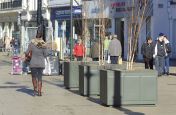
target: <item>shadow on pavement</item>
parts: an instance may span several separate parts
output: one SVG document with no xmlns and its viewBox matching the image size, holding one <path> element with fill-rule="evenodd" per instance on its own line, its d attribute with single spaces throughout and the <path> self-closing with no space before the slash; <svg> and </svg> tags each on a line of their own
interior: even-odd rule
<svg viewBox="0 0 176 115">
<path fill-rule="evenodd" d="M 58 83 L 54 83 L 50 81 L 44 80 L 42 81 L 44 82 L 51 85 L 57 86 L 63 88 L 64 88 L 64 85 L 62 81 L 58 81 Z"/>
<path fill-rule="evenodd" d="M 3 63 L 12 64 L 11 61 L 3 60 L 2 61 Z"/>
<path fill-rule="evenodd" d="M 97 104 L 102 105 L 104 106 L 102 102 L 101 102 L 99 98 L 101 97 L 98 96 L 96 97 L 89 97 L 86 99 L 92 102 Z"/>
<path fill-rule="evenodd" d="M 26 86 L 0 86 L 0 89 L 4 89 L 2 88 L 6 89 L 17 88 L 26 88 Z"/>
<path fill-rule="evenodd" d="M 79 90 L 78 88 L 74 88 L 76 89 L 72 88 L 67 90 L 70 91 L 70 92 L 75 94 L 80 95 Z"/>
<path fill-rule="evenodd" d="M 176 76 L 176 73 L 171 73 L 168 75 Z"/>
<path fill-rule="evenodd" d="M 27 94 L 31 96 L 34 96 L 33 90 L 26 87 L 19 89 L 16 90 L 16 91 Z"/>
<path fill-rule="evenodd" d="M 136 112 L 134 112 L 128 109 L 121 107 L 117 108 L 116 109 L 123 112 L 124 112 L 125 115 L 146 115 L 144 113 Z"/>
<path fill-rule="evenodd" d="M 5 82 L 5 84 L 14 85 L 18 84 L 19 83 L 11 82 Z"/>
<path fill-rule="evenodd" d="M 136 112 L 130 110 L 123 107 L 117 107 L 111 106 L 114 108 L 122 112 L 124 112 L 125 115 L 146 115 L 144 113 Z M 90 101 L 103 106 L 106 107 L 110 107 L 105 105 L 100 101 L 100 100 L 98 96 L 96 97 L 88 97 L 87 99 Z"/>
</svg>

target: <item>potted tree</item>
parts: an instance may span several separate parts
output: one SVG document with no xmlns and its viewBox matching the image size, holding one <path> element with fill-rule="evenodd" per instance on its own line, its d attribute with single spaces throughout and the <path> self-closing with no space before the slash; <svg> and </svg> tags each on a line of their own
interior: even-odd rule
<svg viewBox="0 0 176 115">
<path fill-rule="evenodd" d="M 152 0 L 133 0 L 129 2 L 125 2 L 131 5 L 126 7 L 126 10 L 128 10 L 128 17 L 127 15 L 128 23 L 128 52 L 127 63 L 125 64 L 126 68 L 117 69 L 105 70 L 105 69 L 100 71 L 100 99 L 103 104 L 108 105 L 120 106 L 123 105 L 155 105 L 157 102 L 157 72 L 154 70 L 147 70 L 141 69 L 136 66 L 134 66 L 134 60 L 135 54 L 137 47 L 139 36 L 140 31 L 147 17 L 147 15 L 152 7 Z"/>
</svg>

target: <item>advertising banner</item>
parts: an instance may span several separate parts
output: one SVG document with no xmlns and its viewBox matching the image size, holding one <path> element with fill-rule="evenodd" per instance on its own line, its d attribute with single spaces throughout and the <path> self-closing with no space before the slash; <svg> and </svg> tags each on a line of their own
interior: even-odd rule
<svg viewBox="0 0 176 115">
<path fill-rule="evenodd" d="M 59 20 L 70 20 L 70 13 L 71 15 L 70 7 L 68 6 L 64 7 L 54 8 L 51 9 L 51 20 L 56 20 L 54 19 Z M 77 19 L 81 18 L 82 13 L 81 6 L 73 6 L 73 10 L 72 14 L 73 12 L 73 18 L 75 19 Z"/>
<path fill-rule="evenodd" d="M 143 11 L 144 5 L 145 4 L 143 0 L 135 0 L 135 2 L 134 7 L 132 1 L 133 0 L 110 0 L 110 16 L 112 17 L 119 18 L 131 16 L 133 7 L 136 11 L 137 12 L 139 11 L 137 10 Z M 147 0 L 147 4 L 145 10 L 145 16 L 151 16 L 153 13 L 153 4 L 152 0 Z M 142 14 L 142 12 L 139 13 Z"/>
<path fill-rule="evenodd" d="M 70 5 L 70 0 L 48 0 L 48 3 L 49 7 L 62 6 L 66 6 Z M 80 5 L 81 1 L 82 0 L 76 0 L 76 3 L 75 0 L 73 0 L 73 5 L 76 6 Z"/>
</svg>

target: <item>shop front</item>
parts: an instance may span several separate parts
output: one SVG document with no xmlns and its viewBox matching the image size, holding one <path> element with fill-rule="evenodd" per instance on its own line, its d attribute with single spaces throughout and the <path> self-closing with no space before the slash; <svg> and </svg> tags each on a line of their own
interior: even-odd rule
<svg viewBox="0 0 176 115">
<path fill-rule="evenodd" d="M 127 59 L 128 45 L 129 23 L 131 23 L 130 20 L 129 20 L 132 14 L 132 3 L 127 0 L 111 0 L 110 5 L 110 16 L 112 20 L 111 21 L 112 25 L 111 32 L 112 30 L 112 34 L 117 34 L 120 41 L 121 41 L 122 47 L 122 56 L 125 60 Z M 151 22 L 151 18 L 153 14 L 153 10 L 152 5 L 153 7 L 152 3 L 149 2 L 148 8 L 147 6 L 146 9 L 149 9 L 150 7 L 150 11 L 149 10 L 145 10 L 150 12 L 146 12 L 145 11 L 145 16 L 144 14 L 145 19 L 142 25 L 139 36 L 139 39 L 136 52 L 135 58 L 140 60 L 142 57 L 140 51 L 142 43 L 143 42 L 146 40 L 146 37 L 151 35 L 151 26 L 152 28 Z M 138 4 L 142 6 L 139 7 L 144 7 L 141 4 Z M 139 19 L 140 21 L 140 16 Z"/>
<path fill-rule="evenodd" d="M 62 6 L 58 7 L 54 7 L 50 9 L 51 13 L 51 20 L 54 33 L 54 37 L 56 42 L 57 40 L 60 47 L 57 49 L 61 52 L 61 56 L 60 58 L 64 59 L 64 56 L 70 55 L 70 43 L 71 43 L 70 39 L 71 21 L 71 13 L 70 6 Z M 73 13 L 72 11 L 73 16 L 72 19 L 73 17 L 72 23 L 73 21 L 73 36 L 72 41 L 74 45 L 75 42 L 82 33 L 82 10 L 81 12 L 82 7 L 80 6 L 73 6 Z"/>
</svg>

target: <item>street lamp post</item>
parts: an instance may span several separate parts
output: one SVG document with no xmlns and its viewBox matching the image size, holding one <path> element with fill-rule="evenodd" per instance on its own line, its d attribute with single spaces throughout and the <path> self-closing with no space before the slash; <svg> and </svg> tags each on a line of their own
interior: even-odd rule
<svg viewBox="0 0 176 115">
<path fill-rule="evenodd" d="M 37 24 L 38 28 L 37 33 L 42 33 L 42 37 L 44 41 L 46 41 L 45 32 L 45 27 L 44 20 L 42 14 L 42 0 L 38 0 L 37 9 Z"/>
<path fill-rule="evenodd" d="M 72 60 L 73 56 L 72 58 L 73 44 L 73 0 L 70 0 L 70 60 Z"/>
</svg>

